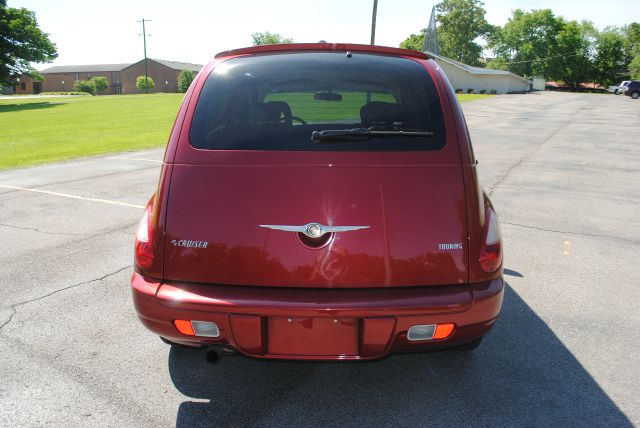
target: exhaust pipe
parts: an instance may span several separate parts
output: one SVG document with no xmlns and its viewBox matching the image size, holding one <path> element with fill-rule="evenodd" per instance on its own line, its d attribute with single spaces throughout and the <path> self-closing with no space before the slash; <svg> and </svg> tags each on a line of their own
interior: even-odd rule
<svg viewBox="0 0 640 428">
<path fill-rule="evenodd" d="M 225 345 L 209 345 L 206 354 L 206 360 L 211 363 L 215 363 L 223 356 L 235 356 L 239 355 L 231 346 Z"/>
</svg>

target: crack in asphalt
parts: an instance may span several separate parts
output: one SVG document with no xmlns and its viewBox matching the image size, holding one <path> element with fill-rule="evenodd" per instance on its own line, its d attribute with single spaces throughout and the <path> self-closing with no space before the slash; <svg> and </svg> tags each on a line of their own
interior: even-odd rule
<svg viewBox="0 0 640 428">
<path fill-rule="evenodd" d="M 524 156 L 522 159 L 507 169 L 507 170 L 490 188 L 488 192 L 488 196 L 491 197 L 495 189 L 509 176 L 512 171 L 513 170 L 518 167 L 523 163 L 524 163 L 526 159 Z"/>
<path fill-rule="evenodd" d="M 583 232 L 566 231 L 562 230 L 549 229 L 537 226 L 525 225 L 516 223 L 501 221 L 500 223 L 514 226 L 519 227 L 541 231 L 553 233 L 566 234 L 584 236 L 603 238 L 614 239 L 632 243 L 636 244 L 640 244 L 640 241 L 635 240 L 612 235 L 598 234 L 594 234 Z"/>
<path fill-rule="evenodd" d="M 22 227 L 4 223 L 0 223 L 0 226 L 16 229 L 33 231 L 44 234 L 53 235 L 76 236 L 88 236 L 94 234 L 82 233 L 77 233 L 57 232 L 47 231 L 32 227 Z"/>
<path fill-rule="evenodd" d="M 525 162 L 529 162 L 528 159 L 535 154 L 548 142 L 562 130 L 567 128 L 571 124 L 578 113 L 583 110 L 585 106 L 583 105 L 571 115 L 569 120 L 561 125 L 560 125 L 550 134 L 534 149 L 530 152 L 524 156 L 517 162 L 508 168 L 506 172 L 490 187 L 488 192 L 488 196 L 491 197 L 496 188 L 510 175 L 513 170 L 520 166 Z"/>
<path fill-rule="evenodd" d="M 78 243 L 94 238 L 98 238 L 113 233 L 120 233 L 129 236 L 133 236 L 133 233 L 127 232 L 127 229 L 134 227 L 138 225 L 138 220 L 113 229 L 106 229 L 100 230 L 90 233 L 73 233 L 59 232 L 47 231 L 37 228 L 17 226 L 3 223 L 0 223 L 1 226 L 23 230 L 29 230 L 44 234 L 51 235 L 76 236 L 87 237 L 73 242 Z"/>
<path fill-rule="evenodd" d="M 8 308 L 12 311 L 12 312 L 10 316 L 7 321 L 6 321 L 1 325 L 0 326 L 0 330 L 10 323 L 15 315 L 16 315 L 17 311 L 15 308 L 11 307 Z"/>
<path fill-rule="evenodd" d="M 127 265 L 127 266 L 120 268 L 113 272 L 104 275 L 98 278 L 93 279 L 88 281 L 85 281 L 65 287 L 58 289 L 41 296 L 31 299 L 15 303 L 7 307 L 1 308 L 2 310 L 9 309 L 13 311 L 12 315 L 11 315 L 7 321 L 0 326 L 0 330 L 10 323 L 14 316 L 16 315 L 18 307 L 37 301 L 42 300 L 60 292 L 86 285 L 96 282 L 101 281 L 109 277 L 117 274 L 129 268 L 133 267 L 133 265 Z"/>
<path fill-rule="evenodd" d="M 115 176 L 125 174 L 143 171 L 158 168 L 158 166 L 154 165 L 155 166 L 136 168 L 136 169 L 120 171 L 111 172 L 103 174 L 92 175 L 92 176 L 74 179 L 69 179 L 44 183 L 40 185 L 29 187 L 31 189 L 44 189 L 48 187 L 62 184 L 75 183 L 79 183 L 85 181 Z M 7 194 L 15 192 L 19 192 L 19 190 L 8 190 L 10 191 L 0 193 L 3 194 Z"/>
</svg>

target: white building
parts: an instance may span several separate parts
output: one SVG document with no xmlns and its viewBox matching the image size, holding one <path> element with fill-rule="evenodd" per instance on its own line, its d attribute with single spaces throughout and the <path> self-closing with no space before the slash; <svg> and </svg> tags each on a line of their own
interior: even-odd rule
<svg viewBox="0 0 640 428">
<path fill-rule="evenodd" d="M 476 94 L 483 90 L 487 93 L 494 91 L 499 94 L 530 91 L 532 87 L 532 82 L 523 77 L 505 70 L 499 70 L 476 67 L 472 66 L 437 55 L 430 52 L 425 52 L 432 57 L 445 73 L 455 91 L 460 89 L 465 93 L 471 88 Z"/>
</svg>

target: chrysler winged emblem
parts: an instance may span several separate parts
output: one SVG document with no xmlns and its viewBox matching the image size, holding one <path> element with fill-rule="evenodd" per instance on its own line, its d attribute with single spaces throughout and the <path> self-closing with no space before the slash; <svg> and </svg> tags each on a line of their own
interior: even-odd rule
<svg viewBox="0 0 640 428">
<path fill-rule="evenodd" d="M 259 227 L 282 231 L 302 233 L 303 234 L 310 238 L 319 238 L 327 233 L 331 233 L 352 231 L 369 228 L 371 226 L 327 226 L 317 223 L 310 223 L 301 226 L 291 225 L 259 225 Z"/>
</svg>

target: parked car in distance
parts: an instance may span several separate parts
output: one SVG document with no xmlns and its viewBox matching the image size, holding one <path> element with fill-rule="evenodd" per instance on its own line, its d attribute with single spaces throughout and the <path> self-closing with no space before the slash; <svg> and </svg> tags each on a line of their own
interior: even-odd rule
<svg viewBox="0 0 640 428">
<path fill-rule="evenodd" d="M 381 358 L 395 352 L 412 352 L 451 348 L 470 351 L 495 324 L 503 301 L 502 241 L 498 219 L 489 199 L 479 186 L 475 159 L 462 111 L 447 77 L 431 58 L 421 52 L 367 45 L 321 43 L 259 46 L 220 53 L 199 73 L 184 98 L 169 139 L 157 189 L 145 209 L 135 240 L 135 271 L 131 281 L 134 304 L 142 324 L 169 343 L 260 358 L 315 360 L 364 360 Z"/>
<path fill-rule="evenodd" d="M 619 94 L 622 94 L 624 90 L 624 87 L 631 81 L 622 81 L 620 85 L 618 86 L 610 86 L 608 90 L 611 92 L 615 92 L 613 93 L 617 95 Z"/>
<path fill-rule="evenodd" d="M 630 96 L 631 98 L 636 99 L 640 98 L 640 80 L 633 80 L 628 83 L 628 84 L 624 86 L 624 90 L 623 91 L 624 95 Z"/>
</svg>

